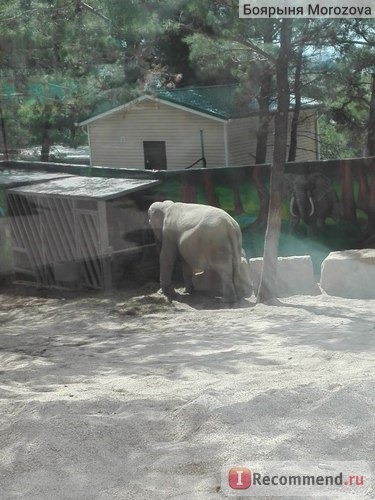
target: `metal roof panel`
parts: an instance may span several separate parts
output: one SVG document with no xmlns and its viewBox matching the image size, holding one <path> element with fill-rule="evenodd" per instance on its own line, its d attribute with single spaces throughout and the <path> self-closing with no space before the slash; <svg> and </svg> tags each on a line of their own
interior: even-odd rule
<svg viewBox="0 0 375 500">
<path fill-rule="evenodd" d="M 258 100 L 254 97 L 251 98 L 241 91 L 241 87 L 236 84 L 223 85 L 186 87 L 171 89 L 164 89 L 151 93 L 145 94 L 134 100 L 116 107 L 108 107 L 105 111 L 97 112 L 77 124 L 82 126 L 121 110 L 132 104 L 148 98 L 163 101 L 167 104 L 174 104 L 193 111 L 222 120 L 226 120 L 245 117 L 257 114 L 259 110 Z M 302 109 L 320 106 L 318 102 L 307 98 L 302 98 Z M 273 99 L 270 106 L 270 111 L 275 113 L 277 106 L 276 99 Z M 294 96 L 292 95 L 290 101 L 290 110 L 294 105 Z"/>
<path fill-rule="evenodd" d="M 56 173 L 37 171 L 24 170 L 12 169 L 5 169 L 0 171 L 0 188 L 3 187 L 8 188 L 12 187 L 38 183 L 45 181 L 62 178 L 66 178 L 71 176 L 71 174 L 60 173 Z"/>
<path fill-rule="evenodd" d="M 9 190 L 10 193 L 49 196 L 61 196 L 79 198 L 86 198 L 106 200 L 110 199 L 133 192 L 148 188 L 161 182 L 157 180 L 126 179 L 71 176 L 70 178 L 58 179 L 43 183 L 20 187 Z"/>
</svg>

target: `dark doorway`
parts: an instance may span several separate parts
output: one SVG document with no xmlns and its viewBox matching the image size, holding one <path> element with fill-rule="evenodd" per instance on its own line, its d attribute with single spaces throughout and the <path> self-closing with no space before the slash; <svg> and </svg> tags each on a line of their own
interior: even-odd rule
<svg viewBox="0 0 375 500">
<path fill-rule="evenodd" d="M 166 157 L 166 145 L 165 141 L 144 141 L 143 144 L 144 152 L 145 168 L 155 170 L 166 170 L 167 166 Z"/>
</svg>

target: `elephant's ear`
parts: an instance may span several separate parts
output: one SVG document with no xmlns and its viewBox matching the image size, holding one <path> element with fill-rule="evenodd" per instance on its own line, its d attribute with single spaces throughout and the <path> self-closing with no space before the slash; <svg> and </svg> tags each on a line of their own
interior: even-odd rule
<svg viewBox="0 0 375 500">
<path fill-rule="evenodd" d="M 157 239 L 161 242 L 162 236 L 162 231 L 164 219 L 164 213 L 163 202 L 154 202 L 150 207 L 148 211 L 149 218 L 149 222 L 152 228 Z"/>
<path fill-rule="evenodd" d="M 319 201 L 323 198 L 333 190 L 332 180 L 327 176 L 319 172 L 316 172 L 308 175 L 308 182 L 309 190 L 311 193 L 314 202 Z"/>
</svg>

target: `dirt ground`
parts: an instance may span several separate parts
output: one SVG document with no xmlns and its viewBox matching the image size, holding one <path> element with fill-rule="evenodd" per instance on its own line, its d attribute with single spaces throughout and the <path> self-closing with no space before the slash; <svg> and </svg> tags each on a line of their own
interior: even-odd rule
<svg viewBox="0 0 375 500">
<path fill-rule="evenodd" d="M 152 284 L 142 289 L 103 295 L 97 294 L 59 296 L 15 287 L 3 287 L 0 291 L 0 446 L 0 472 L 1 498 L 55 499 L 205 499 L 224 498 L 220 471 L 225 464 L 239 464 L 253 460 L 363 460 L 371 464 L 374 456 L 375 301 L 350 300 L 327 296 L 296 296 L 284 299 L 281 307 L 258 305 L 250 298 L 231 308 L 223 307 L 218 299 L 180 294 L 179 300 L 169 303 Z M 375 498 L 374 488 L 368 485 L 361 492 L 365 498 Z"/>
</svg>

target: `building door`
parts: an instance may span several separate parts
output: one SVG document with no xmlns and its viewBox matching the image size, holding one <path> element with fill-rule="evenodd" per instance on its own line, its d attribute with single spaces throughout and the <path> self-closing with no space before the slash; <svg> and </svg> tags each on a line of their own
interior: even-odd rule
<svg viewBox="0 0 375 500">
<path fill-rule="evenodd" d="M 167 168 L 166 155 L 166 145 L 165 141 L 144 141 L 143 143 L 145 166 L 146 169 L 159 170 L 164 170 Z"/>
</svg>

